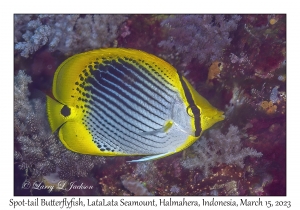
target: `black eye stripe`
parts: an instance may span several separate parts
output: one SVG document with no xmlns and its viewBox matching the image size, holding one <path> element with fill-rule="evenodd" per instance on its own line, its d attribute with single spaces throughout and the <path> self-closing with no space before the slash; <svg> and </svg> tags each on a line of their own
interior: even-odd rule
<svg viewBox="0 0 300 210">
<path fill-rule="evenodd" d="M 195 118 L 200 117 L 200 112 L 197 111 L 199 110 L 197 106 L 193 105 L 191 105 L 187 107 L 186 110 L 187 114 L 192 117 Z M 190 108 L 192 111 L 192 113 L 195 115 L 192 116 L 189 112 Z"/>
<path fill-rule="evenodd" d="M 187 85 L 184 80 L 183 81 L 182 75 L 179 75 L 180 80 L 185 94 L 187 100 L 189 104 L 189 105 L 186 110 L 189 116 L 190 115 L 192 117 L 188 112 L 190 108 L 191 109 L 194 117 L 195 127 L 195 136 L 200 136 L 202 130 L 201 126 L 200 117 L 200 110 L 195 104 L 194 100 L 190 91 Z"/>
</svg>

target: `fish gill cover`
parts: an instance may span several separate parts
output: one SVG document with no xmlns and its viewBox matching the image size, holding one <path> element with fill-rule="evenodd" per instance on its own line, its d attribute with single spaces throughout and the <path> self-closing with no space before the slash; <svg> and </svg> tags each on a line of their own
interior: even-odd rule
<svg viewBox="0 0 300 210">
<path fill-rule="evenodd" d="M 15 63 L 14 70 L 14 159 L 15 195 L 193 195 L 286 195 L 286 15 L 273 14 L 255 15 L 45 15 L 16 14 L 14 18 Z M 46 94 L 51 96 L 51 89 L 54 72 L 63 61 L 72 55 L 90 50 L 109 47 L 130 48 L 146 51 L 165 60 L 176 68 L 178 72 L 188 80 L 198 93 L 205 97 L 213 106 L 225 112 L 226 119 L 216 124 L 191 146 L 181 152 L 161 159 L 138 163 L 127 163 L 133 157 L 108 157 L 85 155 L 73 152 L 65 148 L 56 134 L 51 132 L 46 113 Z M 73 189 L 69 191 L 58 188 L 60 182 L 69 185 L 73 182 L 94 187 L 90 189 Z M 34 190 L 23 183 L 41 183 L 45 190 Z"/>
</svg>

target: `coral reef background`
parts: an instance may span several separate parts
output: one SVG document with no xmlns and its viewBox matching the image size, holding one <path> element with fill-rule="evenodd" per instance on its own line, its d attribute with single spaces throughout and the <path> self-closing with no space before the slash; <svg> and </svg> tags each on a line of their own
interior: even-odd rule
<svg viewBox="0 0 300 210">
<path fill-rule="evenodd" d="M 15 14 L 14 19 L 14 149 L 14 195 L 21 195 L 286 195 L 286 15 L 273 14 L 267 15 L 65 15 L 44 15 Z M 56 134 L 51 133 L 46 116 L 45 93 L 50 95 L 53 76 L 58 65 L 71 55 L 100 47 L 122 47 L 139 49 L 157 55 L 170 63 L 191 82 L 198 92 L 211 102 L 213 106 L 225 111 L 226 119 L 208 131 L 192 146 L 180 153 L 155 161 L 140 163 L 126 163 L 133 157 L 100 157 L 78 154 L 67 150 L 61 143 Z M 94 187 L 91 189 L 63 190 L 59 187 L 63 183 L 68 185 L 76 183 Z M 26 187 L 23 183 L 40 184 L 45 190 L 36 190 Z M 54 186 L 54 190 L 49 190 L 49 186 Z"/>
</svg>

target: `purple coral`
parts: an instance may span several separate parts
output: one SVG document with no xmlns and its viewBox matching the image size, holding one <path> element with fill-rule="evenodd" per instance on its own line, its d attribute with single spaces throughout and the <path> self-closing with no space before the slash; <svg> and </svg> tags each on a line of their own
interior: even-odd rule
<svg viewBox="0 0 300 210">
<path fill-rule="evenodd" d="M 122 177 L 121 175 L 121 180 L 124 187 L 130 191 L 130 192 L 135 194 L 136 195 L 153 195 L 153 194 L 149 192 L 147 188 L 137 180 L 135 180 L 132 176 L 128 175 L 123 175 Z"/>
<path fill-rule="evenodd" d="M 152 160 L 147 162 L 140 162 L 136 164 L 136 167 L 134 171 L 133 172 L 133 176 L 140 178 L 142 180 L 147 183 L 148 188 L 154 188 L 158 186 L 160 181 L 159 176 L 159 171 L 157 167 Z"/>
<path fill-rule="evenodd" d="M 241 17 L 237 15 L 226 16 L 222 15 L 174 15 L 162 21 L 161 25 L 167 28 L 169 38 L 159 43 L 160 46 L 171 51 L 175 51 L 180 52 L 184 62 L 188 63 L 194 58 L 203 63 L 220 59 L 223 53 L 224 48 L 229 45 L 232 40 L 229 33 L 237 29 L 237 24 Z"/>
<path fill-rule="evenodd" d="M 49 26 L 45 25 L 41 25 L 39 21 L 34 21 L 36 23 L 32 24 L 31 24 L 33 21 L 28 22 L 28 27 L 31 28 L 29 25 L 33 25 L 36 29 L 32 32 L 28 30 L 22 35 L 22 38 L 26 41 L 22 42 L 18 42 L 15 46 L 16 51 L 21 51 L 21 56 L 26 57 L 38 50 L 41 46 L 43 46 L 48 42 L 50 34 L 51 34 L 51 29 Z"/>
<path fill-rule="evenodd" d="M 198 156 L 191 158 L 182 161 L 182 166 L 189 169 L 198 168 L 202 169 L 205 176 L 207 176 L 211 173 L 210 168 L 214 167 L 221 163 L 230 164 L 234 164 L 242 168 L 244 167 L 244 158 L 248 156 L 261 157 L 262 153 L 256 151 L 255 149 L 247 147 L 248 148 L 242 148 L 241 139 L 242 135 L 236 126 L 230 125 L 230 126 L 226 135 L 222 134 L 220 130 L 213 129 L 209 131 L 210 139 L 203 137 L 192 146 L 194 153 Z"/>
<path fill-rule="evenodd" d="M 171 186 L 170 191 L 171 193 L 178 194 L 180 192 L 180 188 L 176 185 L 172 185 L 174 186 Z"/>
<path fill-rule="evenodd" d="M 279 102 L 279 96 L 278 98 L 279 93 L 278 92 L 279 86 L 275 86 L 272 90 L 270 96 L 270 101 L 274 102 L 272 103 L 277 103 L 278 100 Z"/>
<path fill-rule="evenodd" d="M 58 50 L 68 55 L 72 55 L 81 52 L 102 47 L 106 47 L 117 38 L 119 26 L 128 18 L 123 15 L 15 15 L 15 35 L 14 39 L 15 43 L 15 49 L 20 52 L 23 57 L 28 57 L 39 49 L 44 46 L 48 46 L 50 51 Z"/>
</svg>

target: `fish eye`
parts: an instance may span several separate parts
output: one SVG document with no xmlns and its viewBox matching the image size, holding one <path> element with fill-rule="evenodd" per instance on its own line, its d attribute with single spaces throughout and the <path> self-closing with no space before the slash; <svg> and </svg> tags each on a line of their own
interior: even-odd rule
<svg viewBox="0 0 300 210">
<path fill-rule="evenodd" d="M 188 106 L 186 109 L 186 111 L 189 116 L 194 118 L 194 115 L 193 115 L 191 106 Z"/>
<path fill-rule="evenodd" d="M 65 104 L 61 110 L 61 114 L 65 117 L 69 116 L 71 113 L 71 109 L 66 105 Z"/>
<path fill-rule="evenodd" d="M 194 105 L 190 106 L 188 106 L 186 110 L 186 111 L 189 116 L 194 118 L 195 117 L 201 117 L 197 115 L 198 116 L 194 116 L 194 113 L 197 113 L 196 109 L 197 111 L 198 109 L 198 107 Z M 194 110 L 196 111 L 193 111 Z"/>
</svg>

